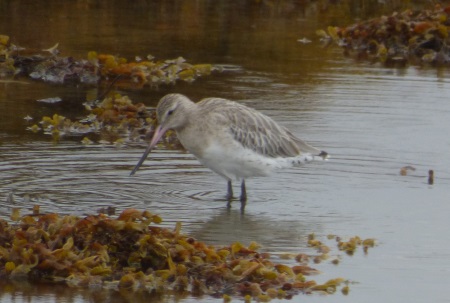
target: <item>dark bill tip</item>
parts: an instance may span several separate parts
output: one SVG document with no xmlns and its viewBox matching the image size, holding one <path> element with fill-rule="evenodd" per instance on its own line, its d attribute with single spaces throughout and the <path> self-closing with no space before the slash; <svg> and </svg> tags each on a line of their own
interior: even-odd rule
<svg viewBox="0 0 450 303">
<path fill-rule="evenodd" d="M 152 148 L 151 144 L 146 150 L 142 156 L 139 161 L 131 172 L 130 175 L 131 176 L 135 174 L 137 170 L 138 170 L 145 160 L 150 152 Z"/>
</svg>

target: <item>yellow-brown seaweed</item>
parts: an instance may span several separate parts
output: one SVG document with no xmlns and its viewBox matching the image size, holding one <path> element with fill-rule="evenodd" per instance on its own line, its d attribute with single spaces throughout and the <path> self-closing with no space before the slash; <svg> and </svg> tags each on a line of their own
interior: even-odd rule
<svg viewBox="0 0 450 303">
<path fill-rule="evenodd" d="M 184 292 L 189 291 L 194 295 L 210 294 L 216 296 L 226 289 L 225 302 L 236 296 L 248 300 L 253 299 L 266 302 L 274 298 L 289 298 L 303 292 L 309 293 L 315 291 L 333 293 L 344 279 L 332 279 L 321 285 L 304 277 L 319 272 L 305 264 L 308 259 L 304 254 L 298 254 L 296 259 L 303 265 L 288 265 L 275 263 L 267 253 L 259 253 L 255 250 L 260 246 L 253 241 L 248 247 L 237 242 L 228 246 L 216 247 L 208 245 L 183 234 L 179 222 L 172 231 L 155 225 L 162 221 L 159 216 L 147 211 L 128 208 L 115 217 L 101 214 L 80 217 L 68 215 L 62 216 L 52 213 L 44 214 L 38 211 L 38 207 L 33 207 L 34 214 L 15 217 L 17 224 L 0 219 L 0 276 L 8 278 L 23 279 L 41 277 L 47 280 L 64 281 L 70 286 L 86 287 L 94 285 L 130 291 L 137 290 L 180 291 Z M 372 239 L 361 240 L 358 236 L 347 241 L 357 246 L 371 247 L 375 244 Z"/>
<path fill-rule="evenodd" d="M 448 30 L 448 25 L 450 13 L 450 6 L 444 7 L 437 3 L 433 8 L 420 10 L 409 9 L 402 12 L 395 12 L 390 15 L 359 22 L 345 27 L 328 26 L 327 31 L 318 29 L 317 33 L 323 41 L 332 42 L 344 48 L 346 54 L 353 55 L 358 59 L 363 58 L 380 62 L 388 66 L 403 66 L 408 63 L 417 64 L 432 64 L 437 66 L 448 65 L 450 61 L 450 53 L 447 46 L 450 41 Z"/>
</svg>

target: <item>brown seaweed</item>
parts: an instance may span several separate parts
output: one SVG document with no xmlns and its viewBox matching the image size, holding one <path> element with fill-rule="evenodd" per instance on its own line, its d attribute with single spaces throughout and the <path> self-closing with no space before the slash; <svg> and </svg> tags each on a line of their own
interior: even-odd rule
<svg viewBox="0 0 450 303">
<path fill-rule="evenodd" d="M 97 84 L 101 82 L 108 82 L 120 75 L 120 80 L 115 85 L 127 88 L 141 88 L 145 86 L 157 86 L 163 84 L 173 84 L 179 81 L 191 82 L 199 77 L 208 75 L 221 68 L 208 64 L 190 64 L 182 57 L 166 60 L 155 60 L 154 56 L 148 55 L 145 60 L 138 56 L 131 60 L 118 56 L 109 54 L 99 54 L 94 51 L 89 51 L 86 59 L 60 56 L 59 43 L 48 49 L 42 50 L 35 50 L 17 46 L 11 43 L 8 35 L 0 35 L 0 78 L 11 78 L 19 75 L 46 82 L 61 84 L 69 82 L 88 84 Z"/>
<path fill-rule="evenodd" d="M 400 12 L 395 12 L 390 15 L 363 21 L 344 27 L 329 26 L 327 31 L 320 30 L 316 33 L 325 41 L 334 43 L 342 47 L 346 54 L 362 59 L 381 62 L 387 66 L 403 66 L 408 63 L 417 64 L 448 65 L 450 61 L 449 35 L 450 15 L 450 7 L 441 7 L 438 3 L 434 8 L 415 11 L 410 9 Z"/>
<path fill-rule="evenodd" d="M 333 279 L 321 284 L 305 279 L 306 275 L 317 274 L 318 271 L 306 265 L 307 259 L 299 254 L 296 258 L 302 265 L 286 265 L 275 262 L 270 254 L 257 252 L 259 245 L 253 242 L 246 246 L 237 242 L 227 246 L 212 246 L 181 233 L 181 224 L 177 224 L 173 230 L 156 226 L 163 220 L 159 216 L 150 212 L 133 209 L 126 209 L 117 216 L 110 216 L 103 214 L 80 217 L 69 215 L 62 216 L 54 213 L 41 214 L 38 207 L 34 207 L 32 214 L 20 216 L 17 210 L 14 216 L 15 223 L 0 219 L 0 276 L 4 278 L 54 281 L 77 287 L 99 286 L 118 289 L 166 292 L 188 292 L 194 295 L 209 295 L 222 298 L 227 301 L 234 297 L 241 298 L 247 301 L 253 298 L 262 301 L 269 301 L 274 298 L 288 299 L 295 295 L 316 292 L 332 294 L 343 284 L 342 292 L 348 294 L 348 281 L 341 278 Z M 361 240 L 356 237 L 348 241 L 357 245 L 373 246 L 373 240 Z"/>
</svg>

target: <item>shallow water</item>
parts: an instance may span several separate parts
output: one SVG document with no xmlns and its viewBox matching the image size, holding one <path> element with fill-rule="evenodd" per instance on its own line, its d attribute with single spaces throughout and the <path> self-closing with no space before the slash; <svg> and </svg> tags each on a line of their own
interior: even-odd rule
<svg viewBox="0 0 450 303">
<path fill-rule="evenodd" d="M 30 115 L 36 119 L 56 112 L 69 117 L 84 116 L 82 104 L 93 89 L 74 86 L 54 86 L 22 79 L 24 83 L 0 83 L 0 177 L 0 216 L 8 217 L 12 207 L 29 207 L 39 203 L 42 211 L 83 215 L 112 204 L 119 210 L 127 208 L 147 209 L 162 215 L 164 226 L 172 227 L 178 221 L 183 222 L 183 231 L 211 244 L 258 241 L 264 250 L 276 254 L 283 252 L 308 252 L 306 236 L 313 232 L 321 238 L 334 233 L 345 238 L 356 235 L 376 238 L 379 244 L 365 256 L 361 251 L 351 257 L 342 254 L 339 266 L 326 262 L 314 266 L 324 272 L 315 279 L 321 283 L 330 278 L 343 277 L 353 281 L 348 299 L 339 293 L 329 296 L 313 295 L 306 298 L 312 302 L 340 302 L 347 299 L 356 302 L 449 302 L 445 289 L 449 281 L 450 239 L 449 167 L 450 91 L 449 70 L 413 66 L 401 69 L 391 69 L 343 57 L 339 48 L 322 48 L 318 42 L 302 45 L 295 40 L 305 37 L 315 40 L 314 31 L 338 20 L 347 24 L 359 17 L 367 17 L 369 8 L 361 9 L 343 21 L 336 7 L 323 11 L 320 3 L 301 6 L 289 3 L 277 6 L 239 7 L 239 14 L 230 13 L 236 6 L 220 1 L 224 14 L 219 8 L 199 2 L 195 5 L 170 5 L 163 1 L 159 5 L 140 2 L 141 10 L 135 7 L 125 9 L 119 5 L 91 7 L 82 1 L 77 6 L 54 4 L 45 10 L 23 2 L 22 6 L 4 5 L 4 10 L 21 9 L 31 18 L 52 16 L 51 28 L 44 37 L 36 38 L 38 27 L 21 29 L 9 19 L 2 18 L 3 27 L 18 45 L 46 48 L 59 41 L 65 52 L 82 57 L 90 50 L 101 50 L 126 56 L 153 54 L 165 59 L 181 55 L 193 62 L 227 64 L 230 71 L 201 79 L 191 84 L 180 84 L 141 91 L 120 91 L 153 107 L 160 97 L 169 92 L 181 92 L 195 100 L 209 96 L 230 98 L 261 110 L 302 138 L 332 154 L 329 161 L 281 171 L 270 177 L 247 180 L 249 200 L 243 214 L 237 201 L 227 210 L 225 200 L 226 182 L 202 166 L 189 153 L 160 147 L 152 153 L 134 177 L 128 175 L 146 147 L 139 144 L 119 148 L 103 145 L 82 146 L 79 138 L 71 138 L 54 145 L 49 137 L 25 131 L 28 124 L 22 117 Z M 126 295 L 19 283 L 2 287 L 1 302 L 23 302 L 127 300 Z M 57 96 L 63 98 L 62 104 L 41 104 L 34 100 Z M 198 298 L 162 297 L 155 301 L 195 302 Z M 69 35 L 56 25 L 61 23 L 70 28 L 80 24 L 80 31 Z M 399 175 L 400 168 L 407 165 L 417 168 L 406 176 Z M 427 184 L 428 169 L 435 170 L 435 185 Z M 120 26 L 114 23 L 120 12 L 124 14 Z M 202 296 L 200 302 L 215 302 L 219 300 Z M 133 299 L 138 302 L 149 298 L 137 294 Z M 83 17 L 69 14 L 72 10 L 84 13 Z M 104 13 L 96 19 L 92 17 L 100 11 Z M 306 299 L 298 296 L 293 301 Z"/>
</svg>

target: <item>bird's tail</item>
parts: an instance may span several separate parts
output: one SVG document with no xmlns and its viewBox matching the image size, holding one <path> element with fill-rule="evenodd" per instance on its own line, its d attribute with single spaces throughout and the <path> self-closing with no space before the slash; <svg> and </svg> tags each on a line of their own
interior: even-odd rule
<svg viewBox="0 0 450 303">
<path fill-rule="evenodd" d="M 297 138 L 295 138 L 296 144 L 300 151 L 300 155 L 304 155 L 306 154 L 310 156 L 311 156 L 311 160 L 326 160 L 330 157 L 328 153 L 322 150 L 320 150 Z"/>
<path fill-rule="evenodd" d="M 316 160 L 327 160 L 331 157 L 330 156 L 327 152 L 323 151 L 320 151 L 320 153 L 313 156 L 313 159 Z"/>
</svg>

